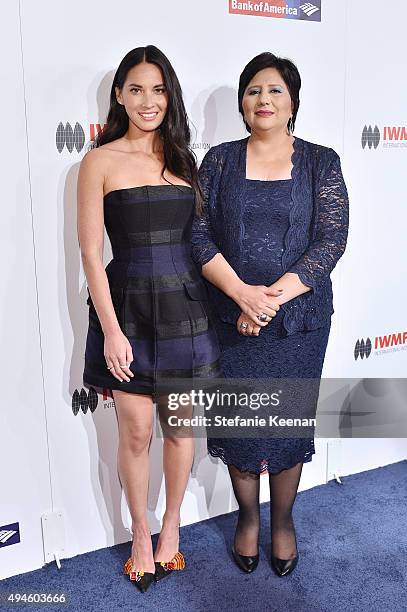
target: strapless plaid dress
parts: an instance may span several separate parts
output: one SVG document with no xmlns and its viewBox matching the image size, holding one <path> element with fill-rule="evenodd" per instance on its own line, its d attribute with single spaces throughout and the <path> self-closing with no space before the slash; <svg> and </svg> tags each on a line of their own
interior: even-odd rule
<svg viewBox="0 0 407 612">
<path fill-rule="evenodd" d="M 129 382 L 121 382 L 108 371 L 104 355 L 104 335 L 90 295 L 87 302 L 89 306 L 89 325 L 86 343 L 83 382 L 85 386 L 122 390 L 133 393 L 150 394 L 156 399 L 160 380 L 213 378 L 221 375 L 219 346 L 208 299 L 207 290 L 191 257 L 190 237 L 195 205 L 195 191 L 187 186 L 165 184 L 118 189 L 110 192 L 104 198 L 104 221 L 111 244 L 113 257 L 106 269 L 113 305 L 121 329 L 131 344 L 134 358 L 130 368 L 134 375 Z"/>
</svg>

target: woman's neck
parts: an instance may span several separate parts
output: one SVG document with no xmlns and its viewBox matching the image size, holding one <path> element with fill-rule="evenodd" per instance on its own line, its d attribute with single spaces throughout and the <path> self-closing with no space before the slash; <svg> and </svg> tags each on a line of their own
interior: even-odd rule
<svg viewBox="0 0 407 612">
<path fill-rule="evenodd" d="M 269 157 L 274 152 L 280 156 L 283 149 L 290 149 L 294 141 L 294 137 L 286 132 L 282 132 L 274 133 L 271 131 L 259 133 L 252 132 L 249 138 L 248 142 L 251 149 L 255 154 L 261 155 L 267 152 Z"/>
<path fill-rule="evenodd" d="M 162 143 L 158 129 L 151 132 L 143 132 L 140 130 L 132 131 L 130 127 L 127 133 L 122 137 L 127 144 L 131 152 L 141 152 L 151 156 L 162 153 L 163 148 Z"/>
</svg>

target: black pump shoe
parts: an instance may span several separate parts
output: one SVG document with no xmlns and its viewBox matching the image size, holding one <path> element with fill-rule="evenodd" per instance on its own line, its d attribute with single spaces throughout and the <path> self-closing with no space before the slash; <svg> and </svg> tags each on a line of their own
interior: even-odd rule
<svg viewBox="0 0 407 612">
<path fill-rule="evenodd" d="M 155 581 L 157 582 L 170 574 L 173 570 L 183 570 L 186 564 L 184 555 L 179 551 L 178 551 L 170 562 L 155 562 Z"/>
<path fill-rule="evenodd" d="M 257 568 L 259 560 L 259 554 L 250 556 L 241 555 L 235 551 L 234 547 L 232 547 L 232 554 L 235 561 L 238 566 L 242 570 L 247 573 L 251 573 Z"/>
<path fill-rule="evenodd" d="M 278 576 L 285 576 L 291 573 L 295 568 L 298 562 L 298 553 L 295 558 L 287 560 L 280 559 L 272 555 L 271 558 L 271 564 L 273 569 Z"/>
<path fill-rule="evenodd" d="M 132 561 L 131 556 L 124 565 L 123 570 L 126 575 L 129 575 L 130 580 L 134 582 L 135 586 L 143 593 L 147 591 L 147 590 L 155 580 L 155 573 L 151 573 L 140 570 L 133 571 L 132 566 Z"/>
</svg>

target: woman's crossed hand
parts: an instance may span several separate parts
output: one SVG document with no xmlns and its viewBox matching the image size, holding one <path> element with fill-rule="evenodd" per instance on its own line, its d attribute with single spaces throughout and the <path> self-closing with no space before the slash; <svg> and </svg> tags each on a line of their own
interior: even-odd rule
<svg viewBox="0 0 407 612">
<path fill-rule="evenodd" d="M 242 312 L 237 322 L 237 326 L 239 333 L 246 335 L 259 335 L 260 329 L 268 324 L 277 313 L 280 307 L 277 301 L 273 297 L 282 296 L 283 290 L 271 288 L 263 285 L 253 285 L 243 284 L 243 288 L 239 292 L 235 300 Z"/>
</svg>

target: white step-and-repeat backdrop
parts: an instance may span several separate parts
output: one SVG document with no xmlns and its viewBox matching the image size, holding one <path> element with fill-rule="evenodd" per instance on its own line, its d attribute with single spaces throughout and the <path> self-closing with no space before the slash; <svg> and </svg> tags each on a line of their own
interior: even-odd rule
<svg viewBox="0 0 407 612">
<path fill-rule="evenodd" d="M 153 43 L 169 56 L 181 82 L 194 133 L 194 148 L 200 161 L 209 146 L 246 135 L 237 108 L 237 79 L 247 61 L 265 49 L 295 61 L 303 79 L 296 135 L 332 147 L 340 154 L 351 201 L 351 228 L 346 252 L 334 272 L 335 314 L 324 370 L 324 377 L 404 377 L 407 363 L 404 302 L 406 270 L 404 226 L 406 220 L 404 188 L 407 134 L 406 126 L 407 91 L 404 84 L 405 40 L 402 25 L 407 19 L 407 7 L 403 0 L 394 0 L 391 11 L 384 11 L 380 0 L 339 0 L 240 2 L 233 0 L 156 0 L 153 5 L 126 1 L 24 1 L 5 3 L 2 10 L 3 33 L 0 42 L 3 95 L 0 99 L 3 136 L 2 150 L 1 333 L 2 408 L 1 431 L 0 578 L 39 568 L 56 553 L 62 558 L 129 540 L 129 514 L 119 482 L 116 465 L 118 435 L 114 404 L 108 394 L 98 396 L 97 406 L 89 405 L 88 391 L 82 388 L 83 355 L 87 327 L 86 282 L 81 265 L 76 226 L 76 185 L 79 163 L 96 131 L 104 124 L 114 70 L 127 50 Z M 303 467 L 302 490 L 330 479 L 407 458 L 405 439 L 318 439 L 313 461 Z M 184 525 L 236 508 L 224 465 L 206 456 L 204 441 L 198 440 L 193 471 L 183 507 L 182 520 Z M 161 440 L 153 442 L 153 461 L 149 503 L 152 532 L 159 530 L 164 490 L 161 468 Z M 105 262 L 112 258 L 106 238 Z M 262 486 L 262 500 L 267 498 L 267 486 Z"/>
</svg>

